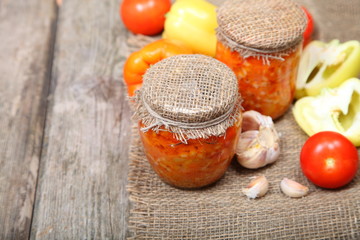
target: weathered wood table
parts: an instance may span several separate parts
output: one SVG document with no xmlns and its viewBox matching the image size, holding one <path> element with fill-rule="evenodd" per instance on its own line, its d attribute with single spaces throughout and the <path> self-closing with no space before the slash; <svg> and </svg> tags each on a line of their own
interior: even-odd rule
<svg viewBox="0 0 360 240">
<path fill-rule="evenodd" d="M 125 59 L 135 49 L 128 41 L 132 36 L 124 27 L 120 20 L 118 12 L 119 0 L 64 0 L 61 6 L 53 0 L 22 0 L 16 1 L 0 0 L 0 239 L 125 239 L 127 232 L 127 220 L 129 212 L 128 194 L 126 190 L 131 126 L 130 111 L 122 78 L 122 69 Z M 337 37 L 340 31 L 342 41 L 349 40 L 359 36 L 359 25 L 353 27 L 351 18 L 347 15 L 338 16 L 332 12 L 330 0 L 309 1 L 301 1 L 312 9 L 318 26 L 317 39 L 330 40 Z M 343 23 L 348 23 L 347 28 L 334 28 L 337 17 L 341 17 Z M 334 19 L 323 19 L 324 11 Z"/>
</svg>

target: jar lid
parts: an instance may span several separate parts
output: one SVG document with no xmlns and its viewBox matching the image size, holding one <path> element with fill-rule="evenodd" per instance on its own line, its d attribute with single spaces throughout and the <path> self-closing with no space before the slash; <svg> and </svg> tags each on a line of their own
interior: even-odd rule
<svg viewBox="0 0 360 240">
<path fill-rule="evenodd" d="M 143 77 L 143 84 L 140 90 L 136 92 L 134 99 L 136 107 L 135 118 L 141 121 L 146 127 L 141 130 L 145 131 L 149 129 L 158 130 L 161 126 L 176 134 L 177 139 L 182 140 L 197 138 L 206 138 L 210 136 L 218 136 L 224 134 L 227 128 L 233 125 L 241 111 L 241 101 L 238 89 L 237 79 L 233 71 L 223 63 L 211 57 L 198 54 L 190 54 L 186 55 L 176 55 L 160 61 L 153 65 L 148 69 Z"/>
<path fill-rule="evenodd" d="M 248 50 L 263 53 L 275 53 L 283 51 L 296 46 L 302 41 L 302 36 L 307 24 L 307 19 L 305 13 L 298 4 L 290 0 L 227 0 L 218 8 L 217 13 L 218 27 L 217 32 L 219 39 L 229 47 L 236 50 L 236 47 L 244 48 Z"/>
</svg>

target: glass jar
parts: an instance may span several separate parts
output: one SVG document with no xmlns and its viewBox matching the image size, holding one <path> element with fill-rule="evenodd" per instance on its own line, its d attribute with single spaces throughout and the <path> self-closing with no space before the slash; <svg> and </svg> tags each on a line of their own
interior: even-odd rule
<svg viewBox="0 0 360 240">
<path fill-rule="evenodd" d="M 233 71 L 224 64 L 213 58 L 203 55 L 193 54 L 189 55 L 177 55 L 163 60 L 151 66 L 145 74 L 142 88 L 135 94 L 134 101 L 136 109 L 134 116 L 138 122 L 139 132 L 145 155 L 153 169 L 164 182 L 180 188 L 200 188 L 214 183 L 224 175 L 234 156 L 236 147 L 241 131 L 242 115 L 241 98 L 238 92 L 237 80 Z"/>
<path fill-rule="evenodd" d="M 301 44 L 299 44 L 295 50 L 282 58 L 284 60 L 272 59 L 269 64 L 264 64 L 263 59 L 256 57 L 242 57 L 240 53 L 236 51 L 231 51 L 231 49 L 220 42 L 217 42 L 216 54 L 215 58 L 227 64 L 235 73 L 238 79 L 239 89 L 244 101 L 242 105 L 247 110 L 254 110 L 271 117 L 275 119 L 283 115 L 292 103 L 295 94 L 297 73 L 301 52 Z"/>
<path fill-rule="evenodd" d="M 171 185 L 182 188 L 196 188 L 206 186 L 215 182 L 223 176 L 230 164 L 235 152 L 236 146 L 241 130 L 241 121 L 239 120 L 231 127 L 227 129 L 224 136 L 213 136 L 206 138 L 191 139 L 184 143 L 176 139 L 173 134 L 167 131 L 160 131 L 157 133 L 152 130 L 145 132 L 139 131 L 145 154 L 152 167 L 161 179 Z M 139 123 L 140 130 L 144 125 Z"/>
<path fill-rule="evenodd" d="M 219 26 L 217 30 L 217 37 L 218 39 L 215 58 L 223 62 L 231 68 L 235 73 L 237 77 L 239 86 L 239 90 L 244 101 L 243 106 L 245 110 L 255 110 L 265 115 L 270 116 L 275 119 L 283 115 L 291 105 L 294 98 L 297 74 L 300 57 L 302 49 L 302 35 L 306 25 L 306 17 L 302 9 L 296 4 L 290 0 L 270 0 L 264 1 L 252 0 L 246 1 L 228 0 L 219 8 L 217 17 Z"/>
</svg>

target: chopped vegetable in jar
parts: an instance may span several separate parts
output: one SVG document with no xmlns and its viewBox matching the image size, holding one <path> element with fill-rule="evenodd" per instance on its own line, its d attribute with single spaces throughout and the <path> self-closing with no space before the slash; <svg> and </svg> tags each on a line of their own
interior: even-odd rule
<svg viewBox="0 0 360 240">
<path fill-rule="evenodd" d="M 269 59 L 270 64 L 265 64 L 263 58 L 253 57 L 244 58 L 237 52 L 231 50 L 218 41 L 217 46 L 216 58 L 230 67 L 235 73 L 238 79 L 239 86 L 239 90 L 244 101 L 242 104 L 245 110 L 254 110 L 271 117 L 275 119 L 285 113 L 291 104 L 294 98 L 297 72 L 301 50 L 300 46 L 293 52 L 287 56 L 283 56 L 284 60 L 273 59 Z"/>
<path fill-rule="evenodd" d="M 145 132 L 139 131 L 146 156 L 155 172 L 166 182 L 172 185 L 183 188 L 196 188 L 208 185 L 216 181 L 222 177 L 230 164 L 235 152 L 236 145 L 241 131 L 241 121 L 239 121 L 233 126 L 228 128 L 224 136 L 212 136 L 206 139 L 191 139 L 186 143 L 176 140 L 171 132 L 163 131 L 156 132 L 151 130 Z M 140 123 L 140 128 L 145 126 Z"/>
<path fill-rule="evenodd" d="M 265 1 L 253 0 L 242 1 L 234 0 L 226 0 L 217 10 L 217 18 L 218 22 L 217 35 L 217 45 L 215 58 L 223 62 L 234 71 L 238 79 L 239 91 L 244 101 L 243 106 L 245 110 L 254 110 L 262 114 L 276 119 L 286 112 L 294 99 L 297 73 L 299 64 L 303 40 L 303 34 L 307 24 L 307 18 L 305 13 L 301 6 L 293 1 L 285 0 L 269 0 Z"/>
</svg>

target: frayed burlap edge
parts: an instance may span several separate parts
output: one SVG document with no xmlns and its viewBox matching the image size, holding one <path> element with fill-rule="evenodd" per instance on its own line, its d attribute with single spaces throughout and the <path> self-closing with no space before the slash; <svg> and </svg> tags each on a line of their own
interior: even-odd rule
<svg viewBox="0 0 360 240">
<path fill-rule="evenodd" d="M 198 128 L 186 128 L 186 123 L 179 123 L 179 125 L 174 125 L 170 124 L 165 120 L 160 119 L 149 113 L 148 109 L 145 106 L 141 97 L 141 90 L 139 90 L 130 100 L 134 113 L 132 119 L 137 122 L 140 121 L 146 126 L 140 130 L 145 132 L 151 129 L 152 130 L 158 133 L 160 131 L 168 131 L 172 133 L 176 139 L 186 144 L 188 139 L 196 139 L 201 138 L 205 139 L 214 136 L 223 136 L 228 128 L 234 125 L 241 115 L 243 110 L 242 105 L 241 107 L 242 100 L 239 96 L 230 114 L 224 117 L 226 118 L 219 123 L 211 124 L 209 126 Z"/>
<path fill-rule="evenodd" d="M 222 43 L 226 47 L 227 47 L 233 52 L 237 52 L 245 59 L 250 57 L 254 57 L 258 59 L 262 59 L 264 64 L 270 65 L 270 60 L 274 59 L 284 61 L 284 57 L 289 55 L 295 51 L 301 46 L 303 41 L 303 37 L 301 36 L 295 41 L 290 45 L 285 48 L 278 49 L 264 50 L 251 48 L 237 43 L 226 36 L 222 31 L 219 26 L 216 31 L 217 40 Z"/>
</svg>

